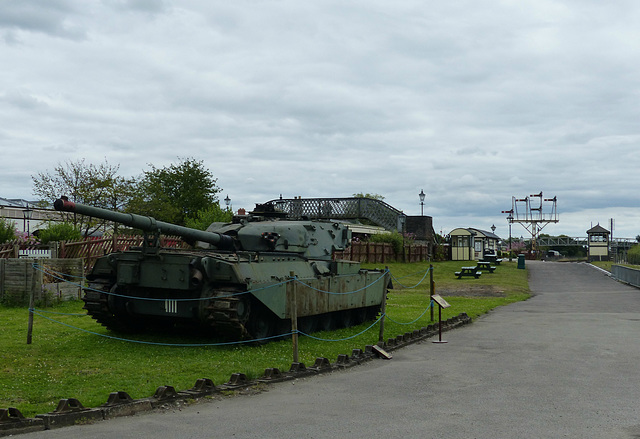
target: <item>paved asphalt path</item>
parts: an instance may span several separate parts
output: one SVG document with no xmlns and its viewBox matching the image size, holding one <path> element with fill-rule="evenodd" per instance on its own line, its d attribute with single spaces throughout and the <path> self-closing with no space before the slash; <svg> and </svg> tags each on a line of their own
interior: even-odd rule
<svg viewBox="0 0 640 439">
<path fill-rule="evenodd" d="M 615 282 L 588 264 L 527 261 L 531 289 L 535 295 L 529 300 L 495 310 L 471 324 L 442 335 L 449 343 L 440 345 L 425 341 L 394 352 L 392 360 L 375 360 L 348 370 L 274 385 L 264 393 L 201 403 L 178 410 L 155 412 L 86 425 L 22 435 L 26 438 L 293 438 L 635 438 L 640 438 L 640 290 Z"/>
</svg>

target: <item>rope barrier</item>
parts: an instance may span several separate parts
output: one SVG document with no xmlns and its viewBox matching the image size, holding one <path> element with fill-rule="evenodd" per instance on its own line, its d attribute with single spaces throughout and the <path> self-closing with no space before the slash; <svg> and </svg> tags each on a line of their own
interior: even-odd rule
<svg viewBox="0 0 640 439">
<path fill-rule="evenodd" d="M 251 293 L 252 294 L 272 288 L 281 286 L 294 281 L 313 290 L 324 294 L 339 295 L 345 295 L 354 294 L 364 290 L 374 285 L 378 282 L 383 279 L 388 270 L 385 270 L 378 279 L 359 289 L 351 291 L 339 293 L 326 290 L 320 290 L 298 279 L 297 276 L 282 282 L 253 289 L 229 294 L 196 298 L 181 298 L 172 299 L 170 300 L 178 302 L 199 301 L 217 299 L 232 297 Z M 49 272 L 39 267 L 39 264 L 34 263 L 32 267 L 59 280 L 84 289 L 118 297 L 148 301 L 160 301 L 164 302 L 168 298 L 155 298 L 132 296 L 120 294 L 113 292 L 96 289 L 89 287 L 85 287 L 80 284 L 71 282 L 61 277 L 54 276 Z"/>
<path fill-rule="evenodd" d="M 431 266 L 424 274 L 421 280 L 416 284 L 412 286 L 406 286 L 399 282 L 399 279 L 403 279 L 412 275 L 404 276 L 401 278 L 397 278 L 392 275 L 392 279 L 394 279 L 398 284 L 404 288 L 408 289 L 412 289 L 422 284 L 426 277 L 429 273 L 431 269 Z"/>
<path fill-rule="evenodd" d="M 381 316 L 372 324 L 367 328 L 359 333 L 345 338 L 339 339 L 325 339 L 314 336 L 300 331 L 298 333 L 313 339 L 320 341 L 331 342 L 344 341 L 352 339 L 357 337 L 367 332 L 372 329 L 376 325 L 377 325 L 385 314 L 381 314 Z"/>
<path fill-rule="evenodd" d="M 118 341 L 142 344 L 173 347 L 196 347 L 219 346 L 252 343 L 260 342 L 290 336 L 292 332 L 272 336 L 259 339 L 212 343 L 198 343 L 194 344 L 178 343 L 170 343 L 152 342 L 122 338 L 99 333 L 82 328 L 77 327 L 48 317 L 38 312 L 34 309 L 30 309 L 34 315 L 37 315 L 45 319 L 72 329 L 90 334 Z"/>
<path fill-rule="evenodd" d="M 65 313 L 52 311 L 36 309 L 34 308 L 30 308 L 29 311 L 31 311 L 36 312 L 36 311 L 44 313 L 62 315 L 70 316 L 87 317 L 88 315 L 89 314 L 71 313 Z"/>
<path fill-rule="evenodd" d="M 429 305 L 420 316 L 413 320 L 414 321 L 404 323 L 393 320 L 392 318 L 387 315 L 387 318 L 392 322 L 401 325 L 409 325 L 414 323 L 421 319 L 433 306 L 434 301 L 432 300 L 431 300 Z"/>
<path fill-rule="evenodd" d="M 56 314 L 60 315 L 84 317 L 88 314 L 66 313 L 29 308 L 30 312 L 52 322 L 80 331 L 90 334 L 118 341 L 133 343 L 173 347 L 200 347 L 234 345 L 252 343 L 258 343 L 287 337 L 294 334 L 294 331 L 258 339 L 226 342 L 189 344 L 185 343 L 171 343 L 151 342 L 122 338 L 99 333 L 74 326 L 48 317 L 43 314 Z M 380 277 L 365 287 L 349 292 L 337 293 L 318 289 L 300 280 L 296 276 L 283 282 L 254 289 L 222 296 L 214 296 L 205 298 L 171 299 L 177 301 L 191 301 L 217 299 L 261 291 L 286 284 L 294 281 L 313 290 L 321 293 L 338 295 L 353 294 L 365 290 L 383 279 L 390 270 L 386 269 Z M 295 333 L 320 341 L 331 342 L 346 341 L 360 336 L 369 331 L 385 317 L 394 323 L 401 325 L 410 325 L 421 319 L 433 305 L 433 299 L 428 306 L 414 321 L 404 323 L 393 320 L 387 313 L 382 313 L 370 326 L 358 333 L 341 339 L 325 339 L 296 330 Z M 150 300 L 163 301 L 167 298 L 157 299 L 123 295 L 90 288 L 72 282 L 62 277 L 64 274 L 53 271 L 48 272 L 37 264 L 33 263 L 33 267 L 57 279 L 85 289 L 113 295 L 120 297 L 143 300 Z M 415 285 L 411 287 L 405 286 L 398 282 L 403 288 L 413 289 L 422 283 L 431 269 L 431 266 L 424 274 L 421 280 Z M 392 279 L 397 279 L 392 275 Z"/>
<path fill-rule="evenodd" d="M 380 277 L 371 283 L 359 289 L 347 292 L 334 292 L 325 290 L 321 290 L 311 286 L 306 283 L 301 281 L 296 278 L 294 279 L 300 284 L 310 289 L 324 294 L 335 295 L 348 295 L 357 293 L 366 289 L 374 285 L 381 280 L 382 280 L 388 271 L 389 270 L 385 270 Z"/>
</svg>

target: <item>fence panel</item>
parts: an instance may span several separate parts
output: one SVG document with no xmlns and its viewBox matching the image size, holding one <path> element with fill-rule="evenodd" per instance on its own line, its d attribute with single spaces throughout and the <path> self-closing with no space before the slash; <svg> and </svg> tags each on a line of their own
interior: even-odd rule
<svg viewBox="0 0 640 439">
<path fill-rule="evenodd" d="M 408 262 L 420 262 L 429 260 L 430 254 L 428 245 L 409 245 L 405 246 L 403 254 L 396 254 L 391 243 L 378 243 L 355 241 L 348 248 L 341 252 L 335 252 L 335 259 L 344 259 L 366 263 Z"/>
<path fill-rule="evenodd" d="M 612 265 L 611 272 L 613 277 L 618 280 L 627 283 L 636 287 L 640 287 L 640 270 L 628 267 L 617 265 Z"/>
<path fill-rule="evenodd" d="M 33 292 L 35 301 L 46 304 L 54 301 L 81 298 L 81 286 L 83 275 L 83 259 L 19 259 L 13 258 L 0 260 L 0 301 L 11 305 L 28 306 L 31 292 Z"/>
</svg>

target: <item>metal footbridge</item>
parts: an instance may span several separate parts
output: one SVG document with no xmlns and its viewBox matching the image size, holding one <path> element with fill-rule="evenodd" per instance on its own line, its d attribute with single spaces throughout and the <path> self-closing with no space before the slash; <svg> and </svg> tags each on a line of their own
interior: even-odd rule
<svg viewBox="0 0 640 439">
<path fill-rule="evenodd" d="M 352 197 L 348 198 L 302 198 L 286 199 L 280 198 L 264 203 L 273 207 L 275 211 L 285 213 L 288 219 L 335 219 L 344 220 L 367 219 L 389 231 L 403 231 L 406 223 L 406 216 L 403 212 L 380 200 L 360 197 Z"/>
<path fill-rule="evenodd" d="M 540 246 L 550 247 L 575 246 L 588 246 L 588 237 L 571 237 L 565 236 L 553 237 L 545 236 L 537 238 L 537 245 Z M 610 245 L 612 248 L 627 249 L 638 243 L 636 239 L 626 238 L 615 238 L 610 241 Z"/>
</svg>

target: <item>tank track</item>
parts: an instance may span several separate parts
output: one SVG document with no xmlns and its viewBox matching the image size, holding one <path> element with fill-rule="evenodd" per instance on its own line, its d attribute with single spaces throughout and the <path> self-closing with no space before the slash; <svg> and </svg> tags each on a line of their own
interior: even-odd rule
<svg viewBox="0 0 640 439">
<path fill-rule="evenodd" d="M 206 301 L 202 305 L 200 315 L 203 322 L 207 327 L 212 329 L 217 334 L 225 339 L 233 340 L 248 339 L 251 335 L 245 326 L 246 320 L 242 315 L 247 313 L 243 311 L 242 307 L 246 306 L 246 301 L 234 296 L 230 296 L 231 291 L 225 291 L 222 296 Z"/>
<path fill-rule="evenodd" d="M 225 340 L 259 340 L 282 334 L 288 334 L 291 328 L 289 320 L 280 320 L 263 305 L 249 296 L 240 294 L 243 290 L 236 288 L 202 291 L 202 297 L 213 297 L 212 299 L 200 301 L 198 319 L 200 327 L 211 331 L 217 336 Z M 100 324 L 114 331 L 129 333 L 144 329 L 146 319 L 138 317 L 128 319 L 124 307 L 121 314 L 114 314 L 111 309 L 116 301 L 109 298 L 115 284 L 109 279 L 97 279 L 90 283 L 82 299 L 85 303 L 83 308 Z M 345 310 L 327 314 L 316 315 L 300 318 L 298 328 L 306 334 L 320 330 L 329 330 L 361 323 L 366 320 L 376 319 L 380 306 L 372 306 L 358 310 Z"/>
<path fill-rule="evenodd" d="M 99 279 L 89 283 L 89 287 L 84 289 L 84 295 L 82 299 L 85 303 L 83 309 L 87 310 L 88 314 L 101 325 L 113 330 L 121 332 L 133 332 L 141 328 L 140 323 L 135 323 L 131 320 L 124 319 L 116 316 L 109 310 L 109 294 L 112 290 L 114 285 L 112 281 L 107 279 Z"/>
<path fill-rule="evenodd" d="M 205 327 L 214 330 L 216 334 L 225 339 L 245 339 L 251 337 L 245 325 L 246 321 L 239 313 L 246 304 L 236 297 L 229 296 L 230 292 L 226 291 L 223 296 L 204 302 L 200 315 Z M 110 309 L 109 293 L 113 291 L 114 285 L 113 280 L 105 279 L 99 279 L 91 282 L 88 288 L 84 288 L 84 295 L 82 299 L 85 303 L 84 308 L 90 316 L 104 327 L 119 332 L 134 332 L 143 328 L 140 319 L 130 320 L 120 315 L 115 315 Z"/>
</svg>

